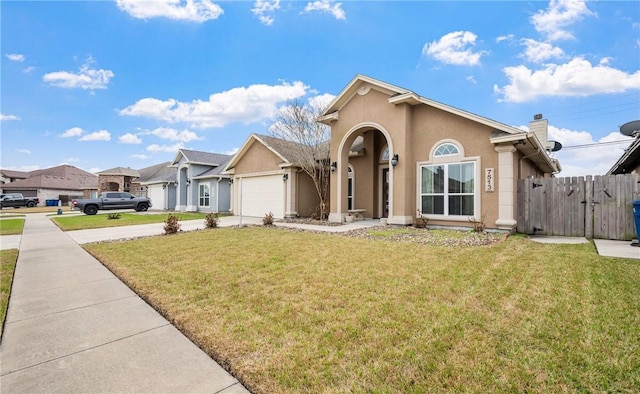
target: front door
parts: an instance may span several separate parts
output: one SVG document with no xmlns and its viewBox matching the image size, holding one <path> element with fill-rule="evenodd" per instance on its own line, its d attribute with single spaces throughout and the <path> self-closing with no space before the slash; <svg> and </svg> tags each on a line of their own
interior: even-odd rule
<svg viewBox="0 0 640 394">
<path fill-rule="evenodd" d="M 382 213 L 381 217 L 388 218 L 389 212 L 389 168 L 382 168 L 382 194 L 381 198 L 382 204 Z"/>
</svg>

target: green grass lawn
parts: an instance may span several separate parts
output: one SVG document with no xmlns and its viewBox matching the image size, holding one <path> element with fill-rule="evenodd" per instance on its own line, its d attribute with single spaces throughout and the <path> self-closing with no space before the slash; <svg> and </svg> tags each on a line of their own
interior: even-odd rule
<svg viewBox="0 0 640 394">
<path fill-rule="evenodd" d="M 128 241 L 92 244 L 85 247 L 197 344 L 255 392 L 269 393 L 314 392 L 640 392 L 640 261 L 599 257 L 592 244 L 570 245 L 542 245 L 517 236 L 487 247 L 436 246 L 386 240 L 388 233 L 374 240 L 258 227 L 227 228 Z"/>
<path fill-rule="evenodd" d="M 155 214 L 121 213 L 119 219 L 108 219 L 109 213 L 94 215 L 82 215 L 55 217 L 51 219 L 64 231 L 121 226 L 156 223 L 163 223 L 166 219 L 169 213 Z M 179 212 L 181 213 L 172 213 L 181 220 L 185 220 L 204 219 L 205 213 L 186 212 L 188 213 Z"/>
<path fill-rule="evenodd" d="M 15 267 L 17 261 L 18 251 L 17 249 L 10 249 L 6 250 L 0 250 L 0 334 L 1 336 L 4 325 L 8 304 Z"/>
<path fill-rule="evenodd" d="M 0 235 L 14 235 L 21 234 L 23 230 L 25 219 L 23 218 L 13 218 L 11 219 L 4 219 L 0 220 Z"/>
</svg>

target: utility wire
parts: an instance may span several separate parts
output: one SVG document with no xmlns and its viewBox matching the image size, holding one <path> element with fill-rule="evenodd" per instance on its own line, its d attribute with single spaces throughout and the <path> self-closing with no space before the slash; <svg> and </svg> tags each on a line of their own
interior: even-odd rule
<svg viewBox="0 0 640 394">
<path fill-rule="evenodd" d="M 587 148 L 597 146 L 602 146 L 619 144 L 626 143 L 624 144 L 629 144 L 634 141 L 633 140 L 629 141 L 630 140 L 619 140 L 621 141 L 616 141 L 602 142 L 586 144 L 577 145 L 569 146 L 564 146 L 563 145 L 562 150 L 571 149 L 576 149 Z"/>
</svg>

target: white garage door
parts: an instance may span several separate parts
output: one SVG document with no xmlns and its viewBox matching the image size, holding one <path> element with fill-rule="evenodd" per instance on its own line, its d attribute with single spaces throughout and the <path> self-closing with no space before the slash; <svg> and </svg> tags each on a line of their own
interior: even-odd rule
<svg viewBox="0 0 640 394">
<path fill-rule="evenodd" d="M 269 212 L 273 213 L 275 218 L 283 218 L 284 202 L 284 189 L 282 175 L 271 175 L 267 176 L 246 178 L 241 179 L 242 185 L 242 216 L 263 217 Z"/>
<path fill-rule="evenodd" d="M 164 196 L 165 192 L 161 185 L 148 185 L 147 195 L 149 199 L 150 197 L 152 204 L 152 209 L 159 210 L 166 209 Z"/>
</svg>

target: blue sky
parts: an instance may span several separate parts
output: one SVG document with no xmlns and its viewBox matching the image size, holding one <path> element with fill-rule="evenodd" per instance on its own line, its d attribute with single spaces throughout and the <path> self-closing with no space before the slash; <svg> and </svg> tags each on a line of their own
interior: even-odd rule
<svg viewBox="0 0 640 394">
<path fill-rule="evenodd" d="M 489 2 L 391 1 L 265 1 L 165 0 L 147 1 L 120 0 L 114 1 L 0 1 L 1 43 L 1 168 L 27 171 L 67 163 L 92 172 L 123 166 L 137 169 L 173 159 L 179 147 L 226 154 L 235 152 L 252 132 L 267 134 L 275 112 L 289 100 L 336 95 L 359 73 L 411 90 L 422 96 L 517 127 L 526 126 L 534 114 L 541 113 L 549 120 L 551 137 L 567 147 L 556 154 L 564 169 L 561 176 L 604 174 L 620 156 L 630 141 L 618 133 L 619 125 L 640 118 L 640 1 L 588 2 L 573 0 Z"/>
</svg>

